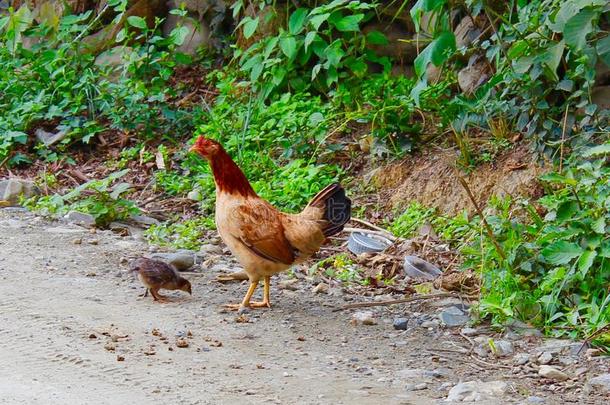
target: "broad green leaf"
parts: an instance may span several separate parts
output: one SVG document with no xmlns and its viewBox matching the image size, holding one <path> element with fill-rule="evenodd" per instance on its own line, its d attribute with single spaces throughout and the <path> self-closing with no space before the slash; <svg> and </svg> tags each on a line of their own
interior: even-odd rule
<svg viewBox="0 0 610 405">
<path fill-rule="evenodd" d="M 523 56 L 529 47 L 527 41 L 523 40 L 519 40 L 514 42 L 512 46 L 508 49 L 507 53 L 508 59 L 513 60 L 522 56 Z"/>
<path fill-rule="evenodd" d="M 586 44 L 586 36 L 593 31 L 592 20 L 599 15 L 599 12 L 589 7 L 582 9 L 579 13 L 570 18 L 565 24 L 565 28 L 563 33 L 564 39 L 567 45 L 578 50 L 580 50 L 584 48 Z"/>
<path fill-rule="evenodd" d="M 147 28 L 147 25 L 145 19 L 141 17 L 137 16 L 128 16 L 127 19 L 128 24 L 132 26 L 143 30 Z"/>
<path fill-rule="evenodd" d="M 312 72 L 312 80 L 314 80 L 317 76 L 318 75 L 320 70 L 321 70 L 322 65 L 321 64 L 317 64 L 313 67 Z"/>
<path fill-rule="evenodd" d="M 341 48 L 341 40 L 337 40 L 327 47 L 324 53 L 325 53 L 327 59 L 331 66 L 338 67 L 343 56 L 345 56 L 345 52 Z"/>
<path fill-rule="evenodd" d="M 556 217 L 557 221 L 563 222 L 573 217 L 576 212 L 577 212 L 579 207 L 577 201 L 568 201 L 563 203 L 558 207 Z"/>
<path fill-rule="evenodd" d="M 605 219 L 603 216 L 594 221 L 592 225 L 592 227 L 591 225 L 593 231 L 599 234 L 605 234 L 605 230 L 606 224 Z"/>
<path fill-rule="evenodd" d="M 115 42 L 120 43 L 125 40 L 125 39 L 127 36 L 127 29 L 125 28 L 121 29 L 121 31 L 120 29 L 115 38 Z"/>
<path fill-rule="evenodd" d="M 280 48 L 285 55 L 290 59 L 292 59 L 296 56 L 297 50 L 297 43 L 294 37 L 281 37 L 280 40 L 279 45 L 280 43 Z"/>
<path fill-rule="evenodd" d="M 179 26 L 181 27 L 177 27 L 172 30 L 169 37 L 174 45 L 179 46 L 183 44 L 185 40 L 189 33 L 189 29 L 185 26 Z"/>
<path fill-rule="evenodd" d="M 547 48 L 546 51 L 539 55 L 539 59 L 544 65 L 548 70 L 548 77 L 555 81 L 559 80 L 557 73 L 557 69 L 561 61 L 565 47 L 564 41 L 563 40 L 558 43 Z"/>
<path fill-rule="evenodd" d="M 336 22 L 335 26 L 339 31 L 344 32 L 356 32 L 360 30 L 359 25 L 360 21 L 364 18 L 364 14 L 358 14 L 354 15 L 345 16 Z"/>
<path fill-rule="evenodd" d="M 290 17 L 289 22 L 289 30 L 291 34 L 295 35 L 299 33 L 302 29 L 306 21 L 307 15 L 308 10 L 304 8 L 299 8 L 294 11 Z"/>
<path fill-rule="evenodd" d="M 541 180 L 552 183 L 556 183 L 570 185 L 576 185 L 578 182 L 575 180 L 564 176 L 558 173 L 550 173 L 544 175 L 540 177 Z"/>
<path fill-rule="evenodd" d="M 316 38 L 318 34 L 314 31 L 309 31 L 311 32 L 308 32 L 305 38 L 304 43 L 305 50 L 307 51 L 310 45 Z"/>
<path fill-rule="evenodd" d="M 606 65 L 610 67 L 610 35 L 606 35 L 606 36 L 598 40 L 596 45 L 596 49 L 597 53 L 602 60 L 603 60 Z"/>
<path fill-rule="evenodd" d="M 114 186 L 113 190 L 110 194 L 110 197 L 116 200 L 120 197 L 120 195 L 131 188 L 131 185 L 128 183 L 122 182 L 124 183 L 120 183 L 115 186 Z"/>
<path fill-rule="evenodd" d="M 366 34 L 366 39 L 367 43 L 374 45 L 386 45 L 388 44 L 388 40 L 386 36 L 382 33 L 378 31 L 371 31 Z"/>
<path fill-rule="evenodd" d="M 586 275 L 588 271 L 591 267 L 598 253 L 594 250 L 586 250 L 581 256 L 578 261 L 578 269 L 584 277 Z"/>
<path fill-rule="evenodd" d="M 249 39 L 255 32 L 258 26 L 259 22 L 259 16 L 254 19 L 248 17 L 249 19 L 244 23 L 243 28 L 243 34 L 246 39 Z"/>
<path fill-rule="evenodd" d="M 563 241 L 557 241 L 552 243 L 546 247 L 541 251 L 542 256 L 550 263 L 554 265 L 559 265 L 568 263 L 573 259 L 579 256 L 583 253 L 583 249 L 576 244 L 571 242 Z"/>
<path fill-rule="evenodd" d="M 454 33 L 449 31 L 444 31 L 439 34 L 430 45 L 432 48 L 431 56 L 431 60 L 434 65 L 439 66 L 449 58 L 454 52 L 456 48 L 456 42 Z"/>
<path fill-rule="evenodd" d="M 326 14 L 316 15 L 310 18 L 309 22 L 316 31 L 318 31 L 321 25 L 322 24 L 329 18 L 330 14 L 331 13 L 324 13 Z"/>
<path fill-rule="evenodd" d="M 582 156 L 585 157 L 599 156 L 602 155 L 610 154 L 610 143 L 604 143 L 606 144 L 599 145 L 588 149 L 583 152 Z"/>
</svg>

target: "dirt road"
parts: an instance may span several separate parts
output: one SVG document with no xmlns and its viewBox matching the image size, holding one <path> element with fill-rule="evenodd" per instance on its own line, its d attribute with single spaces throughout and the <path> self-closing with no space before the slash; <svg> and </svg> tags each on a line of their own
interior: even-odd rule
<svg viewBox="0 0 610 405">
<path fill-rule="evenodd" d="M 543 395 L 552 402 L 553 394 L 535 393 L 529 385 L 526 391 L 517 391 L 519 378 L 501 377 L 511 373 L 505 368 L 467 367 L 466 362 L 431 354 L 425 347 L 447 335 L 444 331 L 419 328 L 419 332 L 400 332 L 392 330 L 391 317 L 372 326 L 350 325 L 350 313 L 331 311 L 345 300 L 340 296 L 310 293 L 311 287 L 289 290 L 272 289 L 273 309 L 249 312 L 244 320 L 222 310 L 220 304 L 239 301 L 246 288 L 241 284 L 221 285 L 214 281 L 213 272 L 185 273 L 193 285 L 193 297 L 178 292 L 169 294 L 171 302 L 162 305 L 138 296 L 144 290 L 120 262 L 120 257 L 148 252 L 146 244 L 105 232 L 92 233 L 75 225 L 48 222 L 28 213 L 0 209 L 0 404 L 142 404 L 152 402 L 164 404 L 242 404 L 246 403 L 311 404 L 431 404 L 445 398 L 449 389 L 460 381 L 502 379 L 506 380 L 508 396 L 501 403 L 520 402 L 529 395 Z M 188 341 L 188 348 L 176 347 L 177 338 Z"/>
</svg>

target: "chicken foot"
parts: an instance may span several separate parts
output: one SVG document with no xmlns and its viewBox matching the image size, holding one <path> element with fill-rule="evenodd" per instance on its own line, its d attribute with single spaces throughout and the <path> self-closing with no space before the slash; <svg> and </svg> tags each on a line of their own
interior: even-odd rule
<svg viewBox="0 0 610 405">
<path fill-rule="evenodd" d="M 231 310 L 241 310 L 245 308 L 264 308 L 262 307 L 271 308 L 270 299 L 270 276 L 266 276 L 264 280 L 264 296 L 262 302 L 249 302 L 258 285 L 258 281 L 251 282 L 248 290 L 241 304 L 228 304 L 224 306 Z"/>
<path fill-rule="evenodd" d="M 168 301 L 167 297 L 163 296 L 164 295 L 159 294 L 158 289 L 157 290 L 150 288 L 152 289 L 149 289 L 150 292 L 153 297 L 154 301 L 158 301 L 159 303 L 163 303 L 168 302 Z"/>
</svg>

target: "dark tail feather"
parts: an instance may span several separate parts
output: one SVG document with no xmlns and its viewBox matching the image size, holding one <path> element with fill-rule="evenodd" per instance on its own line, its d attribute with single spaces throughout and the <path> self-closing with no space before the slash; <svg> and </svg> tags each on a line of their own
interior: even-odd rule
<svg viewBox="0 0 610 405">
<path fill-rule="evenodd" d="M 340 184 L 336 183 L 328 186 L 318 193 L 312 200 L 309 205 L 320 207 L 324 207 L 324 214 L 323 219 L 327 221 L 328 225 L 323 230 L 324 235 L 328 237 L 336 234 L 343 230 L 344 226 L 351 218 L 351 200 L 346 196 L 345 191 Z"/>
</svg>

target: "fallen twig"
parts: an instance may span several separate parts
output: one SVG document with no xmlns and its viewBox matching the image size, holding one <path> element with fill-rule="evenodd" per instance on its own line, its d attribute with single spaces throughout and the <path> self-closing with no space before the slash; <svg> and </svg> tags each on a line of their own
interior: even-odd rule
<svg viewBox="0 0 610 405">
<path fill-rule="evenodd" d="M 332 312 L 336 312 L 348 309 L 381 306 L 385 306 L 422 300 L 431 299 L 444 298 L 448 297 L 461 298 L 475 298 L 477 297 L 466 296 L 462 296 L 452 293 L 437 293 L 433 294 L 413 296 L 405 298 L 393 300 L 380 301 L 372 302 L 365 302 L 349 304 L 338 308 L 334 308 Z"/>
<path fill-rule="evenodd" d="M 357 223 L 367 226 L 378 231 L 386 233 L 392 236 L 394 236 L 393 234 L 385 229 L 375 225 L 367 221 L 357 218 L 353 218 L 353 216 L 350 220 Z"/>
</svg>

